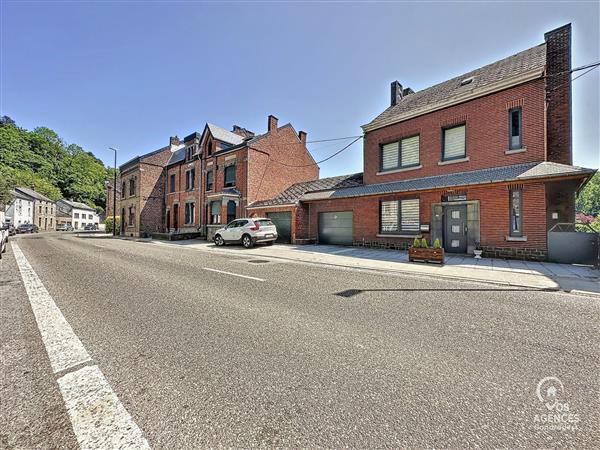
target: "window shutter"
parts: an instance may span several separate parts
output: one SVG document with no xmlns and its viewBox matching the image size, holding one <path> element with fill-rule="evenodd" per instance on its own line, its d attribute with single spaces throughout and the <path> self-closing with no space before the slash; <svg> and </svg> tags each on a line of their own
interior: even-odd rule
<svg viewBox="0 0 600 450">
<path fill-rule="evenodd" d="M 419 135 L 413 137 L 401 140 L 401 166 L 406 166 L 417 165 L 419 162 Z"/>
<path fill-rule="evenodd" d="M 380 220 L 381 232 L 389 232 L 398 231 L 398 201 L 382 201 L 381 204 L 381 215 Z"/>
<path fill-rule="evenodd" d="M 398 141 L 393 143 L 387 144 L 382 146 L 382 160 L 381 169 L 386 170 L 393 169 L 398 167 L 399 157 L 399 145 Z"/>
<path fill-rule="evenodd" d="M 444 159 L 458 158 L 465 156 L 465 125 L 444 130 Z"/>
<path fill-rule="evenodd" d="M 419 208 L 419 199 L 412 199 L 408 200 L 401 200 L 401 227 L 402 231 L 418 232 L 420 227 Z"/>
</svg>

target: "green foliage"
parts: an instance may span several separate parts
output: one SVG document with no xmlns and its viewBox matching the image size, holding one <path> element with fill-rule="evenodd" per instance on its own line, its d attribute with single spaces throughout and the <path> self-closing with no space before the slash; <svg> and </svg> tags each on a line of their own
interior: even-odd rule
<svg viewBox="0 0 600 450">
<path fill-rule="evenodd" d="M 113 230 L 113 217 L 111 216 L 106 218 L 104 222 L 105 226 L 105 232 L 111 234 L 112 234 Z M 120 234 L 120 216 L 116 216 L 116 225 L 117 235 Z"/>
<path fill-rule="evenodd" d="M 578 195 L 576 205 L 576 210 L 587 215 L 596 216 L 600 215 L 600 172 L 597 172 Z"/>
<path fill-rule="evenodd" d="M 85 203 L 101 212 L 105 207 L 105 180 L 113 174 L 91 153 L 74 144 L 66 145 L 56 132 L 46 127 L 39 127 L 31 131 L 17 127 L 12 119 L 3 117 L 0 121 L 0 172 L 6 182 L 0 185 L 0 199 L 6 196 L 6 191 L 15 186 L 29 187 L 34 185 L 39 192 L 55 200 L 64 197 Z"/>
<path fill-rule="evenodd" d="M 421 248 L 428 248 L 428 243 L 426 239 L 424 238 L 422 238 L 421 241 Z"/>
<path fill-rule="evenodd" d="M 412 248 L 420 248 L 421 246 L 421 240 L 419 238 L 415 238 L 413 242 Z"/>
<path fill-rule="evenodd" d="M 436 238 L 433 244 L 433 248 L 436 249 L 440 249 L 441 247 L 441 243 L 439 238 Z"/>
</svg>

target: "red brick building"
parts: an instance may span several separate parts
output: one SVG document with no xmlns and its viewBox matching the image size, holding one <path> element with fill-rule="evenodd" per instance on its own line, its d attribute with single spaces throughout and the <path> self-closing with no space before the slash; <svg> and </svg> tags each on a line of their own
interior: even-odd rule
<svg viewBox="0 0 600 450">
<path fill-rule="evenodd" d="M 306 147 L 306 133 L 302 131 L 297 133 L 290 123 L 279 127 L 277 118 L 269 115 L 267 133 L 258 135 L 236 125 L 231 132 L 212 124 L 206 124 L 202 133 L 193 133 L 184 139 L 182 148 L 172 154 L 165 168 L 166 196 L 164 219 L 165 227 L 171 235 L 196 234 L 210 238 L 215 230 L 234 219 L 248 215 L 246 208 L 249 203 L 273 197 L 295 183 L 318 179 L 319 170 Z M 289 171 L 282 163 L 298 166 Z"/>
<path fill-rule="evenodd" d="M 471 253 L 478 243 L 488 256 L 544 260 L 547 256 L 547 231 L 556 223 L 575 222 L 575 194 L 593 174 L 595 170 L 572 166 L 571 125 L 571 25 L 566 25 L 545 34 L 544 43 L 504 59 L 418 92 L 405 88 L 396 81 L 392 83 L 390 107 L 364 126 L 364 166 L 363 183 L 358 186 L 298 190 L 292 198 L 283 201 L 281 196 L 253 203 L 250 208 L 256 215 L 285 212 L 293 216 L 294 241 L 406 248 L 415 237 L 423 237 L 432 242 L 438 238 L 447 252 Z"/>
</svg>

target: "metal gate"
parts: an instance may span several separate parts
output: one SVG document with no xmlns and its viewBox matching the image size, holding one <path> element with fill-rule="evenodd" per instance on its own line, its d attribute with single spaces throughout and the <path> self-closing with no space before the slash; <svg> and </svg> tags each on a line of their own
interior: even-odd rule
<svg viewBox="0 0 600 450">
<path fill-rule="evenodd" d="M 277 242 L 282 243 L 291 243 L 291 212 L 270 212 L 272 213 L 267 213 L 267 217 L 274 223 L 277 229 L 278 237 Z"/>
<path fill-rule="evenodd" d="M 574 223 L 558 223 L 549 230 L 548 235 L 548 259 L 553 262 L 573 264 L 586 264 L 599 265 L 599 257 L 600 234 L 592 232 L 589 233 L 576 231 Z"/>
<path fill-rule="evenodd" d="M 319 213 L 319 243 L 323 244 L 346 245 L 352 245 L 353 231 L 353 213 L 350 211 L 346 211 L 342 212 L 333 212 Z"/>
</svg>

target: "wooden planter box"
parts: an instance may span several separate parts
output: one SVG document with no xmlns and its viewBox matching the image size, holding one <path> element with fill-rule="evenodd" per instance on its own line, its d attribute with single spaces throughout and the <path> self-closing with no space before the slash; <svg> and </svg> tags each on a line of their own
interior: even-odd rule
<svg viewBox="0 0 600 450">
<path fill-rule="evenodd" d="M 431 248 L 418 248 L 410 247 L 409 250 L 409 261 L 413 261 L 430 262 L 434 263 L 443 264 L 444 262 L 444 248 L 437 249 Z"/>
</svg>

